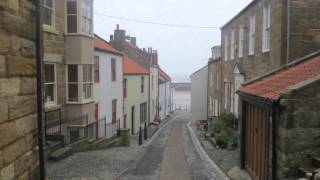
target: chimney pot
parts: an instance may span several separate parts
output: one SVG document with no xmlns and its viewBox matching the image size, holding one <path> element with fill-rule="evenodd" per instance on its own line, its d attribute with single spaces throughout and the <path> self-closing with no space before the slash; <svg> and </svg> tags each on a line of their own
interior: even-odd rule
<svg viewBox="0 0 320 180">
<path fill-rule="evenodd" d="M 118 25 L 117 23 L 116 28 L 118 31 L 120 27 L 119 28 L 119 24 Z"/>
</svg>

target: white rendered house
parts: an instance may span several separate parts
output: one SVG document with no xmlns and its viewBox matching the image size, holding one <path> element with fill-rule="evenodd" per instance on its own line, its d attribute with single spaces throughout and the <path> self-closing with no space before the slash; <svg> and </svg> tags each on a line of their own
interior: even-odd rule
<svg viewBox="0 0 320 180">
<path fill-rule="evenodd" d="M 172 96 L 171 89 L 171 79 L 160 67 L 159 70 L 159 113 L 160 119 L 164 119 L 168 116 L 171 111 L 171 94 Z"/>
</svg>

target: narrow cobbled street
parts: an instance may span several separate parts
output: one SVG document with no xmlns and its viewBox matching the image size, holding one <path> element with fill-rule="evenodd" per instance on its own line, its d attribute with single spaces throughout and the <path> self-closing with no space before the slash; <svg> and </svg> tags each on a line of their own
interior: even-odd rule
<svg viewBox="0 0 320 180">
<path fill-rule="evenodd" d="M 52 162 L 48 164 L 48 174 L 50 180 L 65 180 L 69 179 L 76 180 L 111 180 L 115 179 L 126 180 L 202 180 L 207 180 L 211 179 L 218 180 L 222 179 L 217 170 L 211 168 L 210 171 L 206 163 L 200 157 L 197 150 L 198 146 L 193 143 L 190 132 L 187 125 L 190 120 L 190 113 L 183 111 L 178 111 L 167 123 L 163 124 L 154 136 L 142 146 L 137 146 L 137 137 L 131 138 L 132 142 L 130 147 L 117 147 L 104 150 L 77 153 L 57 163 Z"/>
</svg>

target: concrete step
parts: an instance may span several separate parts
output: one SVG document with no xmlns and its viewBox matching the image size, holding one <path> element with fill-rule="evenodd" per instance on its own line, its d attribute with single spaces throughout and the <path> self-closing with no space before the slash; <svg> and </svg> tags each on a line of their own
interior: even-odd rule
<svg viewBox="0 0 320 180">
<path fill-rule="evenodd" d="M 73 149 L 70 147 L 66 147 L 59 149 L 51 153 L 49 157 L 49 160 L 55 161 L 59 161 L 73 154 Z"/>
</svg>

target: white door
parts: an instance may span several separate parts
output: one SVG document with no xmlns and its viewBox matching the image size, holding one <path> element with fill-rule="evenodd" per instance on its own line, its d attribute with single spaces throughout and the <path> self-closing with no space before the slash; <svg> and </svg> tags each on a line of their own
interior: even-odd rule
<svg viewBox="0 0 320 180">
<path fill-rule="evenodd" d="M 235 87 L 234 94 L 235 92 L 234 100 L 235 98 L 234 102 L 235 100 L 234 105 L 234 113 L 236 116 L 237 118 L 239 114 L 239 96 L 240 95 L 236 94 L 237 90 L 239 90 L 244 82 L 244 76 L 241 74 L 235 74 L 235 84 L 234 89 Z"/>
</svg>

